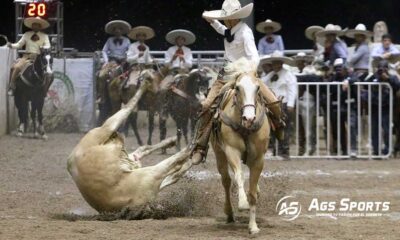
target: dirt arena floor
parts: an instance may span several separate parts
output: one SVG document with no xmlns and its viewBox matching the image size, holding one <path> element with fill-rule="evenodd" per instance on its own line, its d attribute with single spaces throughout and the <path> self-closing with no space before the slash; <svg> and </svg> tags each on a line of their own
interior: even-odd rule
<svg viewBox="0 0 400 240">
<path fill-rule="evenodd" d="M 84 201 L 66 169 L 66 158 L 83 135 L 79 134 L 50 134 L 47 142 L 29 139 L 21 139 L 11 136 L 0 137 L 0 240 L 32 239 L 168 239 L 249 239 L 247 228 L 247 213 L 236 213 L 237 222 L 233 224 L 226 224 L 223 212 L 223 196 L 222 188 L 216 168 L 214 154 L 210 153 L 207 163 L 192 168 L 184 179 L 161 193 L 158 201 L 152 204 L 152 210 L 141 214 L 123 212 L 111 216 L 99 215 Z M 400 159 L 392 159 L 383 161 L 347 160 L 316 160 L 266 161 L 265 171 L 260 182 L 261 193 L 258 211 L 258 221 L 261 232 L 255 239 L 400 239 Z M 390 210 L 381 217 L 321 217 L 306 211 L 312 198 L 317 198 L 321 201 L 338 201 L 342 198 L 361 201 L 390 201 Z M 282 197 L 292 195 L 304 207 L 299 217 L 293 221 L 286 221 L 276 213 L 275 206 Z M 151 165 L 166 157 L 157 153 L 144 160 L 144 165 Z M 131 137 L 127 139 L 128 150 L 136 147 L 135 141 Z M 153 139 L 159 138 L 157 131 Z M 168 153 L 171 154 L 176 150 L 170 149 Z M 146 135 L 143 129 L 142 136 Z M 140 218 L 144 220 L 131 220 Z"/>
</svg>

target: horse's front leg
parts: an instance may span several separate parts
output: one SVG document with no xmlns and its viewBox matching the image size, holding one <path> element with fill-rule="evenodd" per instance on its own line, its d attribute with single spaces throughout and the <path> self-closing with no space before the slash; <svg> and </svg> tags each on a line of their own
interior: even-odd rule
<svg viewBox="0 0 400 240">
<path fill-rule="evenodd" d="M 234 178 L 238 188 L 238 196 L 239 200 L 238 207 L 239 211 L 242 211 L 249 210 L 249 205 L 244 187 L 244 181 L 243 172 L 241 164 L 241 155 L 239 151 L 235 148 L 228 145 L 226 145 L 224 151 L 227 156 L 228 161 L 231 168 L 234 174 Z"/>
<path fill-rule="evenodd" d="M 250 204 L 249 222 L 249 226 L 248 226 L 250 235 L 251 234 L 256 234 L 260 231 L 257 225 L 256 220 L 256 208 L 258 199 L 259 189 L 258 182 L 264 166 L 264 161 L 262 156 L 255 161 L 250 163 L 249 166 L 250 171 L 249 188 L 249 194 L 248 196 Z"/>
<path fill-rule="evenodd" d="M 129 121 L 132 127 L 134 133 L 137 140 L 138 145 L 141 146 L 143 145 L 143 142 L 141 138 L 138 130 L 137 125 L 138 112 L 133 112 L 129 118 Z"/>
<path fill-rule="evenodd" d="M 30 113 L 32 122 L 34 138 L 38 138 L 39 137 L 37 121 L 36 120 L 36 113 L 37 109 L 36 107 L 36 103 L 37 102 L 33 101 L 31 103 L 31 111 Z"/>
</svg>

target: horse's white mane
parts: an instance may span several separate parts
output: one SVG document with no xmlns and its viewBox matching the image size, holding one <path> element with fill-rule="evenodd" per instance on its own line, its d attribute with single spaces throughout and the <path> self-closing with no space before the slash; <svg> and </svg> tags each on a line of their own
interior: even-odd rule
<svg viewBox="0 0 400 240">
<path fill-rule="evenodd" d="M 227 64 L 224 69 L 226 74 L 231 75 L 236 75 L 245 73 L 256 72 L 257 70 L 257 66 L 254 62 L 243 57 L 238 60 L 234 62 Z"/>
</svg>

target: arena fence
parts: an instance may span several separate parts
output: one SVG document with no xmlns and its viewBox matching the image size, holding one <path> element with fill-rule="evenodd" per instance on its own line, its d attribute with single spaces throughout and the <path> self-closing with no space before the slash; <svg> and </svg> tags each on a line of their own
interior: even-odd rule
<svg viewBox="0 0 400 240">
<path fill-rule="evenodd" d="M 298 83 L 300 96 L 297 97 L 294 131 L 295 147 L 291 153 L 291 158 L 348 158 L 352 157 L 368 159 L 371 158 L 388 158 L 391 154 L 393 146 L 393 91 L 391 87 L 388 83 L 360 82 L 350 85 L 347 91 L 342 91 L 344 83 L 322 82 L 317 83 Z M 389 95 L 389 100 L 383 97 Z"/>
</svg>

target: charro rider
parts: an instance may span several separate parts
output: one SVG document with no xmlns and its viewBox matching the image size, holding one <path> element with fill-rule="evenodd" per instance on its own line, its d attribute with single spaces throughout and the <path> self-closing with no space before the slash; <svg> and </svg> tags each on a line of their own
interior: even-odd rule
<svg viewBox="0 0 400 240">
<path fill-rule="evenodd" d="M 153 60 L 150 54 L 150 50 L 149 48 L 145 43 L 146 40 L 152 39 L 155 35 L 155 33 L 153 29 L 149 27 L 145 26 L 139 26 L 130 30 L 128 37 L 136 42 L 132 43 L 129 48 L 127 55 L 128 62 L 131 64 L 137 64 L 141 67 L 145 67 L 145 65 L 150 65 L 153 61 Z"/>
<path fill-rule="evenodd" d="M 251 14 L 253 7 L 252 3 L 242 7 L 238 0 L 225 0 L 222 6 L 222 10 L 209 11 L 203 13 L 203 18 L 205 18 L 218 33 L 225 36 L 224 44 L 225 48 L 225 56 L 226 62 L 233 62 L 244 57 L 251 61 L 257 66 L 259 63 L 259 57 L 252 30 L 241 20 L 247 17 Z M 196 134 L 193 140 L 191 148 L 192 152 L 192 163 L 197 164 L 205 159 L 207 152 L 208 142 L 212 128 L 212 123 L 213 111 L 211 107 L 218 96 L 223 86 L 229 82 L 224 77 L 224 70 L 221 70 L 218 78 L 212 86 L 207 98 L 202 104 L 202 111 L 196 127 Z M 268 107 L 274 116 L 273 120 L 277 137 L 282 139 L 282 127 L 280 102 L 270 90 L 260 80 L 260 91 L 268 105 Z M 221 24 L 218 20 L 223 20 L 225 25 Z"/>
<path fill-rule="evenodd" d="M 165 121 L 167 117 L 167 113 L 168 101 L 166 92 L 171 86 L 173 84 L 174 78 L 177 74 L 188 73 L 192 67 L 193 56 L 192 55 L 191 49 L 186 46 L 194 43 L 196 39 L 195 35 L 190 31 L 182 29 L 177 29 L 172 31 L 171 31 L 166 35 L 166 39 L 168 43 L 174 45 L 169 48 L 165 54 L 165 64 L 169 69 L 167 76 L 163 79 L 160 85 L 161 94 L 162 102 L 163 106 L 162 107 L 161 118 Z M 160 137 L 163 139 L 165 136 Z"/>
<path fill-rule="evenodd" d="M 99 73 L 97 85 L 98 87 L 97 91 L 100 102 L 101 103 L 105 101 L 104 96 L 106 81 L 118 75 L 123 73 L 127 68 L 126 59 L 127 61 L 127 52 L 129 48 L 130 44 L 130 40 L 126 37 L 124 35 L 129 33 L 131 26 L 128 22 L 120 20 L 114 20 L 106 24 L 105 28 L 105 32 L 113 36 L 109 37 L 103 48 L 102 53 L 104 61 L 102 68 Z M 121 68 L 117 68 L 120 64 Z"/>
<path fill-rule="evenodd" d="M 23 54 L 22 58 L 18 59 L 11 69 L 9 88 L 8 94 L 13 96 L 16 86 L 16 81 L 19 75 L 26 65 L 34 61 L 36 57 L 40 54 L 41 48 L 46 49 L 50 49 L 51 45 L 47 34 L 40 31 L 49 27 L 50 25 L 47 21 L 39 17 L 32 17 L 24 19 L 24 25 L 33 30 L 25 32 L 21 39 L 15 44 L 8 43 L 7 46 L 14 49 L 20 49 L 25 46 L 26 53 Z"/>
</svg>

